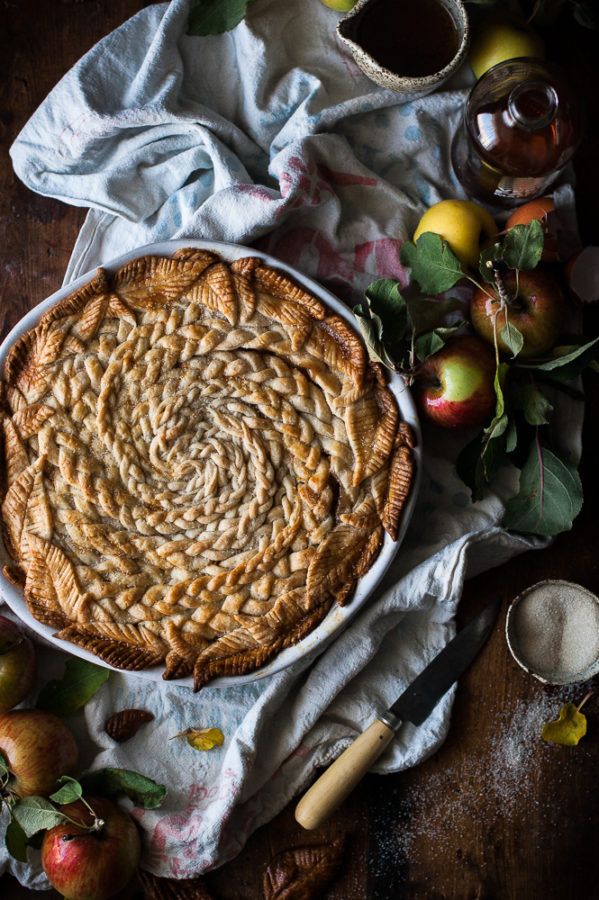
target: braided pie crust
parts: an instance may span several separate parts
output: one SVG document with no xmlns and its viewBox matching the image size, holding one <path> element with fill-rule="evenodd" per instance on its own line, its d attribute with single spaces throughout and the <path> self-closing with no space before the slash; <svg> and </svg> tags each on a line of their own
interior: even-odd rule
<svg viewBox="0 0 599 900">
<path fill-rule="evenodd" d="M 230 265 L 206 250 L 182 249 L 171 258 L 144 256 L 110 274 L 100 268 L 92 281 L 62 300 L 12 346 L 4 367 L 2 410 L 4 496 L 2 510 L 5 543 L 14 562 L 4 573 L 23 588 L 28 609 L 40 621 L 57 629 L 57 637 L 87 649 L 115 667 L 137 671 L 163 662 L 165 679 L 193 675 L 196 690 L 217 676 L 242 674 L 256 669 L 319 625 L 333 603 L 344 604 L 378 555 L 385 530 L 395 540 L 414 471 L 412 432 L 401 420 L 382 367 L 370 362 L 358 334 L 324 303 L 257 258 L 241 258 Z"/>
</svg>

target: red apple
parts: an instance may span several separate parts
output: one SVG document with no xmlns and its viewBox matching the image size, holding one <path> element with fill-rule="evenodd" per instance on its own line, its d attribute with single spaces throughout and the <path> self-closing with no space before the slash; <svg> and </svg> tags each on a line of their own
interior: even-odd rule
<svg viewBox="0 0 599 900">
<path fill-rule="evenodd" d="M 0 751 L 8 761 L 9 768 L 14 778 L 11 786 L 20 796 L 35 795 L 48 795 L 56 789 L 56 782 L 59 777 L 72 771 L 76 764 L 78 756 L 78 750 L 73 736 L 65 724 L 54 714 L 34 709 L 12 710 L 0 716 Z"/>
<path fill-rule="evenodd" d="M 17 624 L 4 616 L 0 616 L 0 713 L 6 712 L 21 702 L 32 688 L 35 677 L 35 651 L 32 643 Z"/>
<path fill-rule="evenodd" d="M 518 281 L 514 272 L 509 272 L 503 279 L 511 302 L 507 311 L 509 323 L 517 328 L 525 340 L 519 356 L 526 357 L 540 356 L 555 345 L 564 321 L 565 311 L 565 302 L 557 282 L 543 270 L 538 268 L 531 271 L 520 271 Z M 506 310 L 501 308 L 498 293 L 489 285 L 485 290 L 478 288 L 471 299 L 470 314 L 473 327 L 482 338 L 490 344 L 494 343 L 494 330 L 493 321 L 496 315 L 496 326 L 499 348 L 506 353 L 512 353 L 500 336 L 506 324 Z"/>
<path fill-rule="evenodd" d="M 95 819 L 81 801 L 61 807 L 61 811 L 77 822 L 81 823 L 81 827 L 68 822 L 56 826 L 45 833 L 42 846 L 42 866 L 52 886 L 68 900 L 106 900 L 116 894 L 128 884 L 137 868 L 141 852 L 141 841 L 136 827 L 129 815 L 107 799 L 93 797 L 87 801 L 103 824 L 99 831 L 89 831 Z"/>
<path fill-rule="evenodd" d="M 551 197 L 541 197 L 526 203 L 516 209 L 508 218 L 505 228 L 507 232 L 517 225 L 526 225 L 535 219 L 540 222 L 545 233 L 545 240 L 542 257 L 543 262 L 556 262 L 560 259 L 557 239 L 555 203 Z"/>
<path fill-rule="evenodd" d="M 425 361 L 421 368 L 416 381 L 416 394 L 424 415 L 433 422 L 446 428 L 479 426 L 486 423 L 494 413 L 496 399 L 494 390 L 495 358 L 489 347 L 476 337 L 466 335 L 453 338 L 439 351 Z"/>
</svg>

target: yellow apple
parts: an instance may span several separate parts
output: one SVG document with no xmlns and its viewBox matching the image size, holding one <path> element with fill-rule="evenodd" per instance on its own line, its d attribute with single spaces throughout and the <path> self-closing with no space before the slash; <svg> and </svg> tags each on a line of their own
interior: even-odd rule
<svg viewBox="0 0 599 900">
<path fill-rule="evenodd" d="M 482 206 L 467 200 L 444 200 L 430 207 L 422 217 L 412 239 L 416 241 L 424 232 L 433 232 L 445 239 L 462 264 L 470 268 L 476 268 L 478 262 L 481 244 L 481 239 L 492 238 L 497 234 L 497 227 L 492 217 Z"/>
<path fill-rule="evenodd" d="M 356 4 L 357 0 L 321 0 L 322 3 L 328 7 L 338 12 L 347 12 L 351 10 Z"/>
<path fill-rule="evenodd" d="M 495 65 L 503 61 L 520 57 L 544 58 L 544 46 L 540 37 L 529 29 L 521 28 L 509 23 L 497 22 L 491 22 L 482 27 L 473 40 L 468 59 L 470 65 L 476 77 L 480 78 L 483 74 Z"/>
</svg>

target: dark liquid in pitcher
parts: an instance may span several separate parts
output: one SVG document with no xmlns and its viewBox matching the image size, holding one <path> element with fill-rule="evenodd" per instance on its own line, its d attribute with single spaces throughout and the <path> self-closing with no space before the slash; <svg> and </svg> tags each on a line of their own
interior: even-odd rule
<svg viewBox="0 0 599 900">
<path fill-rule="evenodd" d="M 415 77 L 431 75 L 443 69 L 455 56 L 459 46 L 457 29 L 453 17 L 438 0 L 376 0 L 366 8 L 358 25 L 356 37 L 356 42 L 382 66 L 400 75 Z"/>
</svg>

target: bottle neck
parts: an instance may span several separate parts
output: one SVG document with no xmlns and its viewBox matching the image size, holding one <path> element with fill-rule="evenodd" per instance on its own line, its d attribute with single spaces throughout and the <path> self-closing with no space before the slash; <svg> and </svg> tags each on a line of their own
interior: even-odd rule
<svg viewBox="0 0 599 900">
<path fill-rule="evenodd" d="M 537 131 L 544 128 L 552 122 L 556 116 L 558 109 L 558 97 L 554 88 L 545 81 L 526 81 L 513 88 L 508 97 L 508 112 L 513 121 L 528 131 Z"/>
</svg>

